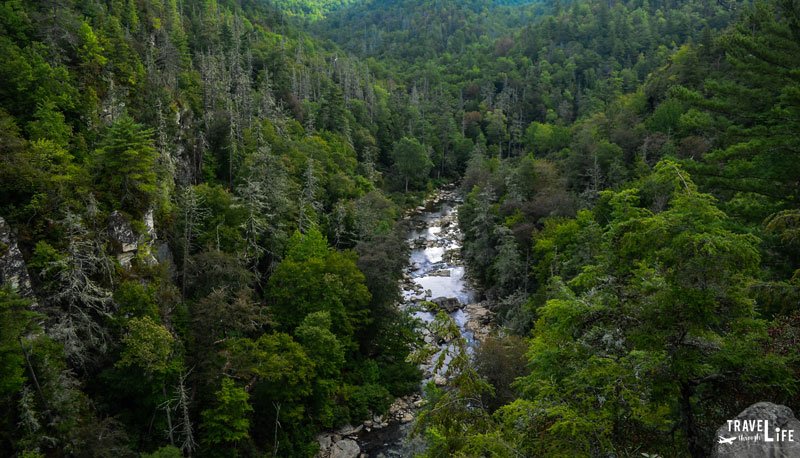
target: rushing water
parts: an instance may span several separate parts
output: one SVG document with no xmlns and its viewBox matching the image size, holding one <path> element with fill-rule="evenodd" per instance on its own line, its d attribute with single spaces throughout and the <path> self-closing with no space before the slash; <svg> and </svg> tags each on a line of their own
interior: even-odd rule
<svg viewBox="0 0 800 458">
<path fill-rule="evenodd" d="M 435 313 L 426 311 L 414 310 L 418 301 L 439 298 L 455 298 L 462 306 L 475 301 L 476 294 L 467 281 L 460 253 L 462 235 L 457 224 L 457 213 L 460 200 L 453 191 L 441 191 L 409 219 L 413 227 L 407 238 L 411 251 L 402 286 L 403 302 L 401 307 L 412 312 L 421 322 L 430 323 L 435 319 Z M 372 457 L 401 457 L 412 456 L 425 446 L 419 438 L 412 440 L 408 439 L 413 423 L 398 423 L 362 434 L 359 441 L 363 452 Z M 474 341 L 473 334 L 465 328 L 469 318 L 463 307 L 449 313 L 472 348 Z M 426 384 L 434 376 L 426 365 L 422 365 Z M 448 344 L 442 343 L 439 352 L 445 351 Z"/>
</svg>

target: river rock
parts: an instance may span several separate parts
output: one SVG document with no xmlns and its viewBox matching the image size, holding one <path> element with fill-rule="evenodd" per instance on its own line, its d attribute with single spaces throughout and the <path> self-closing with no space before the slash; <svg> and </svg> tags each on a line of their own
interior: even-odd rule
<svg viewBox="0 0 800 458">
<path fill-rule="evenodd" d="M 320 447 L 320 452 L 322 453 L 326 452 L 332 446 L 333 442 L 331 436 L 327 434 L 321 434 L 317 436 L 317 441 Z"/>
<path fill-rule="evenodd" d="M 477 340 L 482 341 L 489 334 L 491 325 L 491 311 L 479 302 L 474 304 L 469 304 L 464 307 L 465 314 L 467 315 L 467 321 L 465 324 L 465 329 L 472 332 Z"/>
<path fill-rule="evenodd" d="M 5 284 L 10 284 L 21 296 L 32 297 L 33 293 L 30 277 L 28 273 L 27 268 L 20 250 L 19 250 L 16 238 L 12 232 L 10 227 L 2 217 L 0 217 L 0 285 Z"/>
<path fill-rule="evenodd" d="M 429 273 L 428 276 L 441 277 L 450 277 L 451 275 L 451 270 L 449 269 L 440 269 Z"/>
<path fill-rule="evenodd" d="M 345 437 L 349 437 L 358 435 L 361 431 L 363 429 L 363 425 L 361 425 L 354 427 L 351 425 L 347 424 L 338 429 L 336 432 L 338 434 Z"/>
<path fill-rule="evenodd" d="M 443 261 L 450 263 L 455 263 L 460 261 L 460 250 L 456 249 L 449 249 L 444 252 L 442 256 Z"/>
<path fill-rule="evenodd" d="M 454 312 L 463 306 L 457 298 L 449 297 L 438 297 L 430 300 L 440 308 L 448 313 Z"/>
<path fill-rule="evenodd" d="M 403 398 L 398 398 L 389 406 L 389 415 L 396 415 L 409 407 L 407 403 Z"/>
<path fill-rule="evenodd" d="M 400 419 L 401 423 L 408 423 L 414 420 L 414 416 L 412 412 L 408 411 L 405 411 Z"/>
<path fill-rule="evenodd" d="M 357 458 L 360 453 L 360 448 L 354 440 L 350 439 L 343 439 L 343 440 L 336 442 L 331 449 L 330 458 Z"/>
<path fill-rule="evenodd" d="M 766 442 L 763 431 L 759 440 L 741 441 L 738 436 L 753 436 L 757 433 L 730 431 L 728 422 L 720 426 L 716 433 L 714 446 L 711 456 L 713 458 L 764 458 L 795 457 L 800 456 L 800 423 L 790 408 L 768 402 L 760 402 L 750 406 L 740 413 L 734 420 L 767 420 L 770 431 L 770 438 L 777 439 L 775 428 L 787 431 L 793 431 L 793 441 L 786 440 Z M 724 442 L 723 438 L 728 440 L 732 437 L 736 438 L 731 442 Z"/>
</svg>

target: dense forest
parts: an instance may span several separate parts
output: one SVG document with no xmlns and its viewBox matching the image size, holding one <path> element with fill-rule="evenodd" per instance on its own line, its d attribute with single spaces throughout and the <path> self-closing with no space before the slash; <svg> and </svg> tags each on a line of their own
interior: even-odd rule
<svg viewBox="0 0 800 458">
<path fill-rule="evenodd" d="M 425 456 L 619 456 L 704 457 L 712 451 L 716 429 L 751 404 L 766 400 L 800 410 L 800 5 L 797 0 L 572 0 L 506 1 L 496 0 L 7 0 L 0 10 L 0 455 L 25 457 L 96 456 L 313 456 L 320 450 L 316 434 L 384 414 L 395 398 L 419 391 L 423 378 L 414 356 L 425 349 L 417 320 L 397 307 L 407 254 L 407 215 L 430 191 L 455 182 L 465 197 L 458 216 L 469 275 L 494 315 L 494 331 L 469 357 L 454 358 L 446 386 L 429 383 L 412 433 L 426 441 Z"/>
</svg>

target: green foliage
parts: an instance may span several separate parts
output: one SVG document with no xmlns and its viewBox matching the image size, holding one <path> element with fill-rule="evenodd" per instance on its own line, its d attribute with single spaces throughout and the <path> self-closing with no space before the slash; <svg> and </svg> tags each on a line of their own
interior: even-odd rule
<svg viewBox="0 0 800 458">
<path fill-rule="evenodd" d="M 154 288 L 149 285 L 144 285 L 138 282 L 132 281 L 126 281 L 119 286 L 114 295 L 114 299 L 119 305 L 119 314 L 123 316 L 144 317 L 148 317 L 154 319 L 158 318 L 158 306 L 155 301 L 154 292 Z"/>
<path fill-rule="evenodd" d="M 94 161 L 94 177 L 98 188 L 109 205 L 121 208 L 135 216 L 141 216 L 152 203 L 157 191 L 157 179 L 155 168 L 157 152 L 153 146 L 152 131 L 137 123 L 130 116 L 122 116 L 109 127 L 103 137 L 100 148 L 96 151 Z"/>
<path fill-rule="evenodd" d="M 648 443 L 661 443 L 673 424 L 681 428 L 688 452 L 694 455 L 705 453 L 706 440 L 722 419 L 705 417 L 700 421 L 696 410 L 707 412 L 708 403 L 724 401 L 720 386 L 736 387 L 735 392 L 759 389 L 761 381 L 771 380 L 781 389 L 790 389 L 784 360 L 755 343 L 764 337 L 765 322 L 757 319 L 747 289 L 758 264 L 757 241 L 752 236 L 732 233 L 726 227 L 726 216 L 714 206 L 712 198 L 697 191 L 687 174 L 668 161 L 658 164 L 653 176 L 675 181 L 668 209 L 656 214 L 640 207 L 636 189 L 606 194 L 611 210 L 611 219 L 604 228 L 600 250 L 566 286 L 559 277 L 551 277 L 550 298 L 540 310 L 529 354 L 531 373 L 520 380 L 518 387 L 532 404 L 521 411 L 541 410 L 540 418 L 515 426 L 509 417 L 528 418 L 512 406 L 502 408 L 504 421 L 520 435 L 528 428 L 546 435 L 536 444 L 522 439 L 526 449 L 539 454 L 586 454 L 593 450 L 629 450 L 637 445 L 626 441 L 630 437 L 650 437 Z M 552 250 L 542 239 L 537 247 Z M 561 230 L 580 226 L 561 225 Z"/>
<path fill-rule="evenodd" d="M 314 259 L 321 259 L 326 257 L 330 252 L 327 241 L 323 235 L 317 229 L 313 229 L 304 235 L 297 230 L 288 241 L 285 259 L 296 262 L 302 262 Z"/>
<path fill-rule="evenodd" d="M 570 138 L 570 133 L 568 128 L 562 126 L 536 122 L 532 122 L 526 129 L 525 134 L 525 138 L 526 146 L 531 150 L 539 154 L 546 155 L 555 153 L 568 146 Z"/>
<path fill-rule="evenodd" d="M 205 441 L 209 446 L 228 445 L 233 445 L 249 437 L 250 422 L 247 415 L 254 410 L 248 402 L 250 396 L 243 388 L 236 386 L 235 382 L 228 378 L 223 378 L 220 389 L 215 393 L 216 401 L 216 407 L 202 411 L 202 426 Z"/>
<path fill-rule="evenodd" d="M 683 107 L 680 101 L 674 99 L 670 99 L 658 105 L 658 106 L 648 121 L 648 128 L 654 131 L 669 134 L 675 131 L 683 117 Z"/>
<path fill-rule="evenodd" d="M 364 275 L 358 270 L 353 253 L 335 251 L 328 248 L 325 240 L 316 229 L 311 229 L 306 235 L 295 234 L 289 242 L 289 249 L 285 258 L 277 267 L 269 281 L 268 295 L 277 327 L 288 331 L 296 329 L 308 314 L 316 312 L 327 312 L 331 320 L 331 330 L 348 350 L 353 349 L 355 335 L 367 326 L 369 322 L 368 307 L 371 295 L 364 284 Z"/>
<path fill-rule="evenodd" d="M 420 144 L 416 139 L 405 137 L 398 141 L 395 145 L 392 153 L 395 166 L 405 183 L 405 191 L 408 191 L 409 182 L 416 183 L 423 181 L 422 179 L 426 178 L 433 164 L 430 159 L 424 145 Z"/>
<path fill-rule="evenodd" d="M 296 329 L 294 334 L 303 347 L 307 355 L 314 361 L 317 374 L 321 377 L 330 378 L 338 375 L 344 363 L 344 350 L 335 335 L 330 331 L 331 325 L 330 312 L 322 311 L 308 314 Z"/>
<path fill-rule="evenodd" d="M 172 445 L 168 445 L 160 448 L 152 453 L 145 453 L 140 456 L 143 458 L 179 458 L 183 456 L 183 455 L 180 449 Z"/>
<path fill-rule="evenodd" d="M 0 456 L 129 455 L 146 449 L 160 456 L 220 454 L 309 456 L 316 452 L 316 432 L 382 412 L 394 396 L 418 391 L 420 372 L 409 352 L 421 340 L 414 321 L 396 308 L 407 254 L 404 228 L 394 223 L 417 198 L 396 191 L 419 191 L 460 178 L 466 198 L 459 210 L 464 260 L 503 329 L 477 353 L 477 367 L 471 366 L 464 343 L 442 316 L 434 327 L 454 344 L 448 388 L 431 388 L 417 430 L 427 438 L 431 456 L 705 455 L 714 428 L 756 398 L 796 405 L 800 245 L 797 241 L 798 15 L 796 2 L 662 2 L 579 0 L 571 2 L 278 0 L 267 2 L 176 1 L 46 2 L 11 0 L 0 5 L 0 207 L 31 273 L 38 315 L 13 292 L 0 291 Z M 112 209 L 124 211 L 140 236 L 150 209 L 155 210 L 155 238 L 139 246 L 131 267 L 113 261 L 118 247 L 108 239 L 107 216 Z M 509 332 L 532 337 L 525 345 Z"/>
<path fill-rule="evenodd" d="M 790 75 L 797 72 L 800 47 L 797 43 L 796 21 L 799 14 L 797 5 L 791 2 L 770 2 L 758 4 L 744 14 L 743 19 L 721 37 L 720 44 L 727 57 L 725 67 L 720 73 L 710 75 L 703 84 L 707 89 L 704 94 L 689 90 L 680 93 L 708 115 L 712 114 L 720 119 L 711 125 L 721 137 L 716 149 L 707 155 L 706 160 L 697 166 L 697 172 L 713 187 L 735 192 L 753 192 L 767 197 L 777 205 L 765 208 L 756 218 L 765 218 L 773 209 L 788 205 L 796 208 L 798 198 L 795 178 L 798 174 L 798 150 L 795 139 L 800 120 L 800 91 L 797 80 Z"/>
<path fill-rule="evenodd" d="M 340 8 L 343 8 L 351 4 L 356 3 L 357 0 L 273 0 L 275 5 L 281 12 L 290 16 L 295 16 L 311 20 L 316 20 L 323 19 L 327 14 Z"/>
<path fill-rule="evenodd" d="M 121 357 L 117 364 L 120 367 L 129 367 L 133 366 L 143 370 L 150 376 L 161 376 L 171 368 L 171 359 L 173 352 L 174 338 L 166 328 L 155 322 L 149 316 L 142 318 L 132 318 L 128 324 L 128 331 L 122 340 L 124 347 Z"/>
<path fill-rule="evenodd" d="M 21 298 L 6 284 L 0 290 L 0 326 L 2 330 L 0 342 L 0 397 L 5 405 L 5 399 L 18 392 L 22 387 L 26 379 L 26 368 L 24 342 L 28 333 L 34 330 L 34 319 L 38 316 L 29 310 L 31 301 Z"/>
</svg>

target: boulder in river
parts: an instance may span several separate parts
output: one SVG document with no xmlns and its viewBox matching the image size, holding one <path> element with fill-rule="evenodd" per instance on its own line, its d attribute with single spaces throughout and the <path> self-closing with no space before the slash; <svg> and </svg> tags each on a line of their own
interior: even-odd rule
<svg viewBox="0 0 800 458">
<path fill-rule="evenodd" d="M 447 313 L 451 313 L 456 311 L 460 309 L 462 305 L 458 299 L 453 297 L 438 297 L 433 299 L 429 302 L 432 302 Z"/>
<path fill-rule="evenodd" d="M 342 436 L 348 437 L 348 436 L 352 437 L 357 436 L 361 431 L 364 425 L 360 425 L 354 428 L 351 424 L 347 424 L 338 429 L 336 433 Z"/>
<path fill-rule="evenodd" d="M 357 458 L 360 453 L 360 447 L 354 440 L 350 439 L 344 439 L 335 443 L 331 449 L 330 458 Z"/>
<path fill-rule="evenodd" d="M 790 408 L 768 402 L 759 402 L 748 407 L 735 418 L 729 420 L 718 429 L 714 438 L 715 442 L 711 458 L 764 458 L 795 457 L 800 456 L 800 423 Z"/>
</svg>

